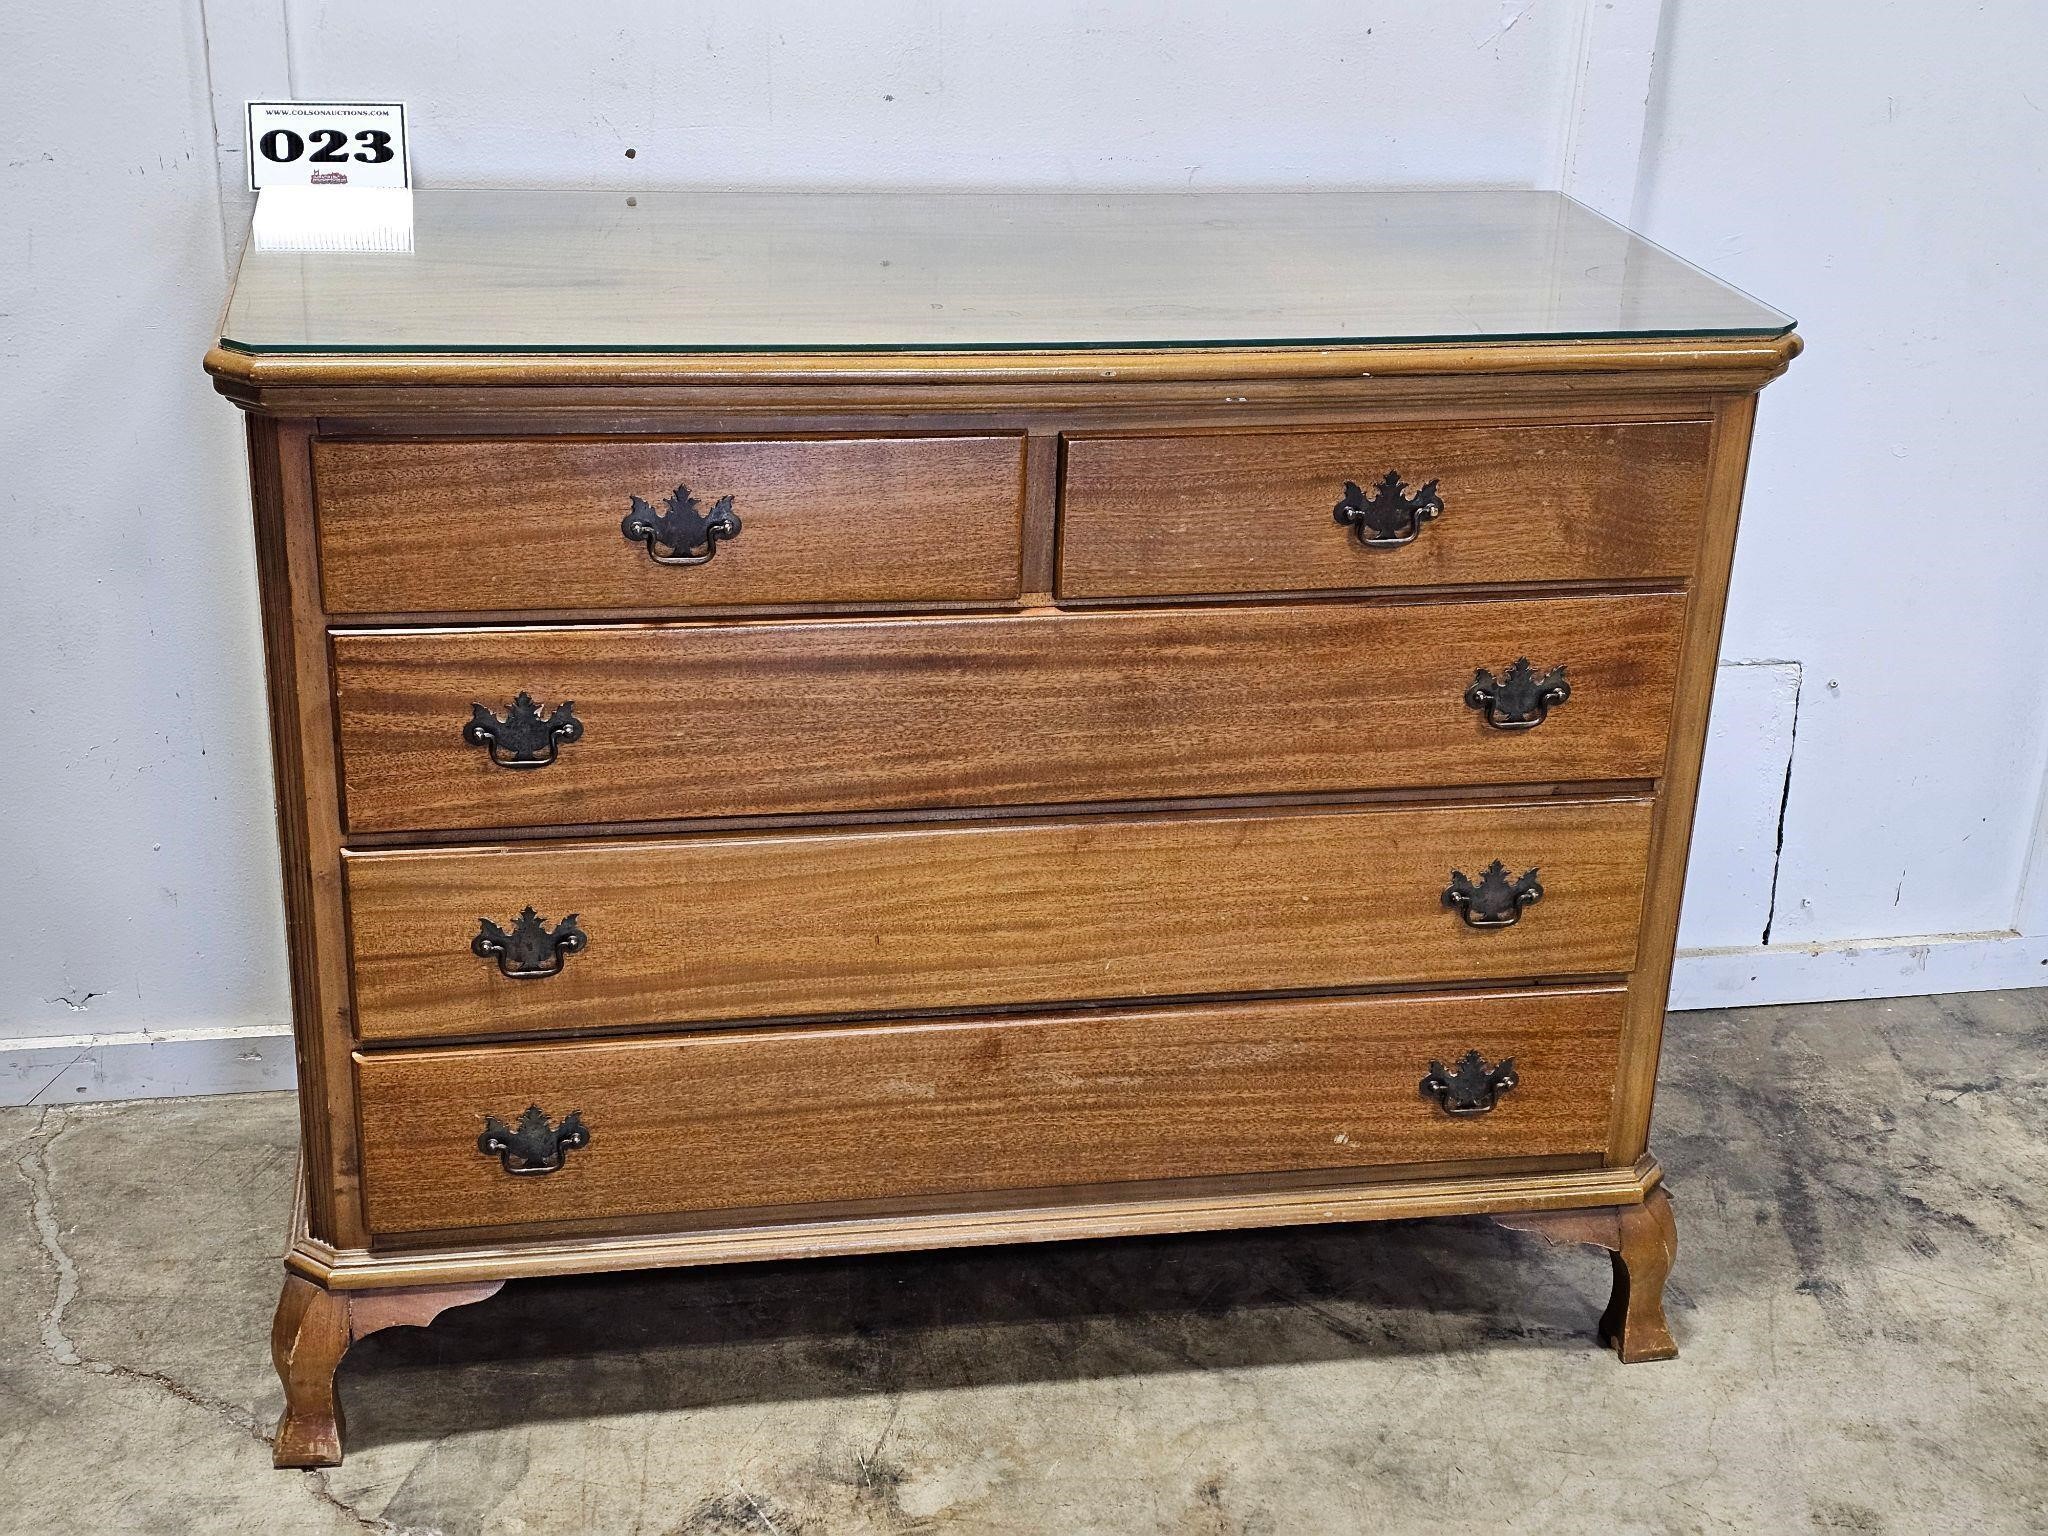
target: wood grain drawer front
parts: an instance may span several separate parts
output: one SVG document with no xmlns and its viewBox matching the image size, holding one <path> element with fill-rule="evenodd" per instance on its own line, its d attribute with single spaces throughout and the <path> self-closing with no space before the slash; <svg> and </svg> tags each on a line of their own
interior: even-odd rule
<svg viewBox="0 0 2048 1536">
<path fill-rule="evenodd" d="M 658 609 L 712 605 L 1009 600 L 1018 595 L 1023 439 L 1007 436 L 771 441 L 524 440 L 520 441 L 318 441 L 313 452 L 323 591 L 330 614 Z M 703 519 L 728 495 L 740 529 L 700 565 L 664 565 L 621 530 L 636 495 L 661 514 L 679 486 L 687 486 Z"/>
<path fill-rule="evenodd" d="M 1605 1150 L 1625 992 L 1589 991 L 1270 1002 L 1032 1018 L 984 1019 L 357 1056 L 368 1225 L 382 1234 L 589 1218 L 983 1194 L 1071 1185 L 1533 1156 L 1598 1155 Z M 542 1176 L 514 1176 L 477 1145 L 488 1116 L 510 1125 L 532 1104 L 556 1126 L 576 1111 L 589 1137 Z M 1432 1059 L 1449 1066 L 1474 1049 L 1493 1067 L 1512 1057 L 1517 1083 L 1487 1112 L 1454 1118 L 1418 1090 Z"/>
<path fill-rule="evenodd" d="M 390 831 L 559 825 L 737 815 L 1099 801 L 1650 778 L 1662 770 L 1686 600 L 1671 594 L 1377 606 L 1327 604 L 1005 617 L 337 635 L 334 642 L 347 817 L 353 830 Z M 503 718 L 522 692 L 551 712 L 569 700 L 582 733 L 541 771 L 507 770 L 462 735 L 476 703 Z M 1566 664 L 1572 696 L 1536 730 L 1493 730 L 1464 697 L 1478 666 L 1502 672 L 1524 655 L 1542 669 Z"/>
<path fill-rule="evenodd" d="M 432 1038 L 756 1018 L 966 1009 L 1084 999 L 1130 999 L 1516 977 L 1614 975 L 1633 967 L 1651 818 L 1647 798 L 1493 806 L 1078 818 L 870 830 L 363 853 L 347 858 L 358 1033 L 368 1039 Z M 471 950 L 484 916 L 507 930 L 529 905 L 551 928 L 573 913 L 588 942 L 545 978 L 510 979 Z M 1496 858 L 1515 876 L 1539 867 L 1544 895 L 1512 928 L 1478 931 L 1442 902 L 1453 869 L 1475 878 Z M 515 968 L 552 963 L 546 953 Z"/>
<path fill-rule="evenodd" d="M 1703 509 L 1710 427 L 1704 420 L 1630 425 L 1413 427 L 1068 438 L 1065 448 L 1058 589 L 1063 596 L 1088 597 L 1387 588 L 1597 579 L 1676 579 L 1691 575 Z M 1350 481 L 1372 500 L 1389 472 L 1403 483 L 1394 493 L 1413 503 L 1433 481 L 1443 509 L 1402 547 L 1369 547 L 1332 516 Z M 1385 520 L 1394 538 L 1407 532 L 1405 515 L 1394 509 Z"/>
</svg>

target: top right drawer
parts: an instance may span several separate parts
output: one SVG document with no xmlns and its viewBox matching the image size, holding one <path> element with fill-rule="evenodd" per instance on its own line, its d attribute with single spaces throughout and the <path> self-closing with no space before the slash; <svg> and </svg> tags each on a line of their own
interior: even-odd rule
<svg viewBox="0 0 2048 1536">
<path fill-rule="evenodd" d="M 1067 437 L 1064 447 L 1058 591 L 1064 597 L 1093 598 L 1487 585 L 1588 580 L 1673 580 L 1691 575 L 1706 489 L 1710 422 L 1689 421 L 1569 425 L 1430 425 Z"/>
</svg>

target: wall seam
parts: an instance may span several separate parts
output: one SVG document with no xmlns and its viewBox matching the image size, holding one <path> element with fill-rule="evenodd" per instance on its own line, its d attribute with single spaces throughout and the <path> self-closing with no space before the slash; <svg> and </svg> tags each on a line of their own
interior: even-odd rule
<svg viewBox="0 0 2048 1536">
<path fill-rule="evenodd" d="M 1574 30 L 1575 40 L 1568 66 L 1569 76 L 1567 87 L 1562 93 L 1563 113 L 1553 164 L 1551 189 L 1565 191 L 1572 185 L 1574 167 L 1577 162 L 1593 42 L 1592 9 L 1599 0 L 1579 0 Z"/>
<path fill-rule="evenodd" d="M 1625 220 L 1632 229 L 1642 229 L 1645 209 L 1654 183 L 1655 158 L 1654 147 L 1661 140 L 1664 115 L 1661 93 L 1669 63 L 1671 36 L 1680 0 L 1659 0 L 1658 23 L 1654 31 L 1634 180 Z"/>
<path fill-rule="evenodd" d="M 209 14 L 209 0 L 195 0 L 199 20 L 206 113 L 211 139 L 215 172 L 213 187 L 216 221 L 220 236 L 223 278 L 230 277 L 234 271 L 235 257 L 228 226 L 228 209 L 223 185 L 224 171 L 213 53 L 212 19 Z"/>
<path fill-rule="evenodd" d="M 287 90 L 292 99 L 298 99 L 298 74 L 289 0 L 277 0 L 281 31 L 284 43 L 284 56 Z"/>
<path fill-rule="evenodd" d="M 1651 101 L 1667 8 L 1665 0 L 1581 0 L 1577 15 L 1576 45 L 1566 67 L 1563 93 L 1565 118 L 1554 155 L 1555 184 L 1563 191 L 1619 222 L 1629 220 L 1641 186 Z"/>
</svg>

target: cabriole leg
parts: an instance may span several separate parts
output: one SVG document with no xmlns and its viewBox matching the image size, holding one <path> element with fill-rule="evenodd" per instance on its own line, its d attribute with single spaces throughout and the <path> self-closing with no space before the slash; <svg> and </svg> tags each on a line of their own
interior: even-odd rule
<svg viewBox="0 0 2048 1536">
<path fill-rule="evenodd" d="M 1614 1271 L 1611 1298 L 1598 1326 L 1601 1342 L 1614 1348 L 1624 1363 L 1668 1359 L 1678 1354 L 1662 1309 L 1663 1290 L 1676 1254 L 1677 1238 L 1671 1199 L 1660 1184 L 1639 1205 L 1496 1215 L 1495 1220 L 1506 1227 L 1534 1232 L 1554 1243 L 1579 1243 L 1608 1249 Z"/>
<path fill-rule="evenodd" d="M 305 1468 L 338 1465 L 342 1459 L 342 1414 L 334 1383 L 335 1373 L 352 1340 L 347 1295 L 328 1290 L 296 1274 L 287 1274 L 273 1324 L 272 1356 L 284 1390 L 285 1406 L 273 1443 L 275 1466 Z"/>
<path fill-rule="evenodd" d="M 343 1418 L 335 1384 L 336 1369 L 353 1341 L 392 1326 L 425 1326 L 450 1307 L 481 1301 L 495 1294 L 504 1282 L 496 1280 L 457 1285 L 350 1291 L 332 1291 L 291 1272 L 287 1274 L 273 1326 L 272 1354 L 285 1393 L 285 1407 L 274 1441 L 274 1465 L 304 1468 L 340 1465 L 343 1452 Z"/>
</svg>

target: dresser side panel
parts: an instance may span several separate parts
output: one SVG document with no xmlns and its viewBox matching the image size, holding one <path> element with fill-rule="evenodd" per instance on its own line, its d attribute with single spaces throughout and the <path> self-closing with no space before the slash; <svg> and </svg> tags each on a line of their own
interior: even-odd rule
<svg viewBox="0 0 2048 1536">
<path fill-rule="evenodd" d="M 360 1214 L 355 1101 L 349 1063 L 351 1008 L 342 883 L 336 742 L 324 614 L 321 609 L 310 490 L 310 424 L 251 415 L 247 426 L 286 920 L 308 1225 L 313 1238 L 340 1246 L 355 1246 L 365 1239 Z"/>
<path fill-rule="evenodd" d="M 1622 1049 L 1620 1087 L 1615 1099 L 1609 1163 L 1616 1166 L 1634 1163 L 1646 1151 L 1696 803 L 1756 404 L 1753 393 L 1723 400 L 1716 412 L 1704 524 L 1688 594 L 1688 610 L 1670 738 L 1651 835 L 1648 882 Z"/>
</svg>

